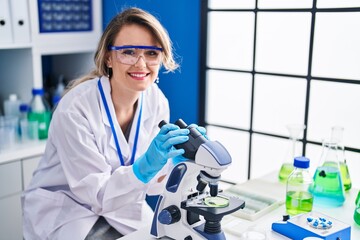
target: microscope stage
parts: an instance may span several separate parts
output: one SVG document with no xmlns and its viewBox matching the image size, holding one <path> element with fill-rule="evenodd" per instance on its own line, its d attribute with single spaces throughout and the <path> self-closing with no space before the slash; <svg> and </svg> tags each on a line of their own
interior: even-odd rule
<svg viewBox="0 0 360 240">
<path fill-rule="evenodd" d="M 194 204 L 194 199 L 189 199 L 182 202 L 181 203 L 181 208 L 182 208 L 191 212 L 194 213 L 201 215 L 205 217 L 205 219 L 217 220 L 221 220 L 224 215 L 230 214 L 242 208 L 244 208 L 245 204 L 246 203 L 242 200 L 236 197 L 230 196 L 218 195 L 218 197 L 228 199 L 228 205 L 226 206 L 212 207 L 214 206 L 208 206 L 205 202 L 206 197 L 200 197 L 196 199 L 198 204 Z"/>
</svg>

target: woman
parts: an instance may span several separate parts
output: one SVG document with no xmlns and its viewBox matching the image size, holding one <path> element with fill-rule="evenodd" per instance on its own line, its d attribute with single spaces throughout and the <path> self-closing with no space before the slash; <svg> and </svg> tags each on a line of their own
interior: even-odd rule
<svg viewBox="0 0 360 240">
<path fill-rule="evenodd" d="M 171 162 L 169 158 L 179 159 L 185 150 L 172 147 L 187 141 L 189 131 L 168 123 L 159 130 L 158 123 L 162 120 L 169 121 L 169 108 L 168 101 L 155 83 L 161 65 L 168 71 L 174 71 L 178 66 L 173 58 L 171 42 L 166 31 L 154 16 L 137 8 L 129 8 L 118 15 L 109 23 L 102 36 L 95 55 L 96 69 L 86 76 L 74 82 L 63 97 L 53 115 L 45 152 L 35 173 L 29 187 L 24 193 L 22 198 L 25 239 L 108 239 L 115 239 L 151 223 L 153 213 L 145 201 L 146 194 L 158 194 L 162 191 Z"/>
</svg>

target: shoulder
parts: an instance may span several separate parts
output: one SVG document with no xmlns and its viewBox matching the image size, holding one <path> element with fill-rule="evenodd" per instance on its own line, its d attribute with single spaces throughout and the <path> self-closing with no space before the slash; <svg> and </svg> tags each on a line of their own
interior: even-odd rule
<svg viewBox="0 0 360 240">
<path fill-rule="evenodd" d="M 63 96 L 57 107 L 57 110 L 66 111 L 70 111 L 79 108 L 81 109 L 85 107 L 90 107 L 94 106 L 95 103 L 96 106 L 98 92 L 97 85 L 97 78 L 96 78 L 85 81 L 72 89 L 67 93 Z"/>
<path fill-rule="evenodd" d="M 94 121 L 97 125 L 102 121 L 101 119 L 102 115 L 101 115 L 98 92 L 97 83 L 97 78 L 95 79 L 91 79 L 81 83 L 72 89 L 62 97 L 58 105 L 53 113 L 49 131 L 54 132 L 56 128 L 57 133 L 55 134 L 58 135 L 66 128 L 72 128 L 71 133 L 75 133 L 81 129 L 89 128 L 94 125 Z M 77 127 L 82 126 L 81 128 Z"/>
<path fill-rule="evenodd" d="M 52 117 L 52 121 L 56 122 L 57 118 L 61 121 L 66 121 L 65 119 L 72 121 L 76 118 L 76 122 L 80 122 L 79 118 L 84 123 L 91 121 L 100 121 L 101 116 L 100 101 L 97 84 L 97 78 L 95 79 L 91 79 L 81 83 L 72 89 L 62 97 L 56 108 L 53 113 Z"/>
<path fill-rule="evenodd" d="M 85 94 L 88 94 L 95 89 L 96 91 L 97 89 L 97 83 L 99 78 L 93 78 L 95 79 L 90 79 L 83 82 L 78 85 L 69 91 L 64 97 L 64 98 L 66 97 L 72 99 L 70 98 L 83 97 L 87 95 Z"/>
</svg>

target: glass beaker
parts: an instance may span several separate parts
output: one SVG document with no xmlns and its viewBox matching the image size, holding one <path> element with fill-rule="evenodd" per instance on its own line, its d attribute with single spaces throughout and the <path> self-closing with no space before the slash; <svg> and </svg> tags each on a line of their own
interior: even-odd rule
<svg viewBox="0 0 360 240">
<path fill-rule="evenodd" d="M 313 183 L 310 187 L 310 191 L 314 197 L 314 205 L 319 205 L 327 207 L 335 207 L 343 205 L 345 200 L 344 187 L 342 181 L 340 172 L 340 168 L 338 160 L 337 149 L 337 143 L 330 141 L 324 141 L 322 146 L 323 146 L 322 152 L 319 163 L 314 174 L 313 179 L 314 179 Z"/>
<path fill-rule="evenodd" d="M 288 130 L 289 134 L 289 146 L 287 152 L 280 169 L 278 175 L 280 182 L 286 183 L 287 179 L 290 174 L 294 169 L 293 162 L 294 158 L 302 155 L 301 153 L 300 142 L 298 141 L 300 136 L 302 132 L 305 128 L 305 125 L 301 124 L 290 124 L 286 126 Z"/>
<path fill-rule="evenodd" d="M 341 176 L 345 191 L 351 189 L 352 184 L 349 171 L 348 166 L 346 162 L 345 152 L 345 148 L 342 142 L 344 128 L 340 126 L 334 126 L 333 128 L 332 126 L 331 137 L 331 141 L 336 142 L 337 144 L 337 151 L 340 169 Z"/>
<path fill-rule="evenodd" d="M 3 149 L 5 151 L 14 147 L 16 143 L 17 133 L 17 129 L 18 117 L 14 116 L 0 116 L 0 153 Z"/>
</svg>

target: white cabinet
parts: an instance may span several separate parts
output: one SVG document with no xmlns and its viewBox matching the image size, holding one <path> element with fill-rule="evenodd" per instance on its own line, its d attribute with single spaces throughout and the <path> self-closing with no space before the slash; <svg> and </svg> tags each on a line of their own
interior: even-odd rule
<svg viewBox="0 0 360 240">
<path fill-rule="evenodd" d="M 19 160 L 14 162 L 4 164 L 0 164 L 0 214 L 0 239 L 18 240 L 22 239 L 22 215 L 20 199 L 22 188 L 21 164 Z"/>
<path fill-rule="evenodd" d="M 42 83 L 41 79 L 43 78 L 42 72 L 41 57 L 46 55 L 50 55 L 54 56 L 67 54 L 71 57 L 72 56 L 78 57 L 85 53 L 94 53 L 102 31 L 101 25 L 102 21 L 102 12 L 101 1 L 95 0 L 88 0 L 82 2 L 91 2 L 92 31 L 88 31 L 68 32 L 64 31 L 52 32 L 40 32 L 39 11 L 38 1 L 29 1 L 29 6 L 31 22 L 32 38 L 32 59 L 34 68 L 33 77 L 33 82 L 35 87 L 41 87 Z M 71 66 L 71 62 L 81 68 L 74 69 L 76 75 L 77 74 L 89 69 L 88 62 L 93 59 L 91 54 L 90 60 L 86 54 L 84 55 L 88 61 L 81 60 L 80 63 L 83 62 L 83 67 L 75 61 L 77 59 L 70 59 L 70 62 L 61 62 L 67 66 Z M 75 4 L 72 2 L 68 2 L 64 1 L 60 4 Z M 53 65 L 53 67 L 62 66 L 61 65 Z M 59 11 L 60 13 L 65 11 Z"/>
<path fill-rule="evenodd" d="M 22 102 L 30 102 L 32 88 L 43 88 L 46 83 L 44 78 L 45 70 L 57 75 L 62 74 L 69 79 L 74 79 L 90 71 L 94 67 L 93 59 L 96 48 L 102 32 L 102 1 L 95 0 L 75 1 L 52 1 L 52 7 L 61 2 L 61 5 L 83 3 L 90 4 L 91 29 L 83 31 L 72 31 L 40 32 L 39 5 L 46 1 L 36 0 L 26 0 L 30 22 L 30 42 L 13 41 L 7 42 L 0 41 L 0 116 L 3 112 L 3 101 L 8 98 L 11 93 L 16 93 Z M 32 146 L 17 146 L 13 149 L 0 152 L 0 239 L 17 240 L 22 240 L 22 214 L 20 197 L 22 192 L 28 185 L 41 157 L 45 148 L 45 142 L 40 142 Z M 4 0 L 9 3 L 16 2 L 12 0 Z M 26 4 L 19 4 L 15 7 L 22 7 Z M 0 39 L 5 37 L 0 33 Z"/>
<path fill-rule="evenodd" d="M 14 161 L 16 162 L 12 162 L 0 165 L 0 198 L 3 198 L 12 195 L 21 191 L 22 189 L 21 165 L 19 161 Z"/>
<path fill-rule="evenodd" d="M 20 198 L 21 193 L 18 193 L 4 198 L 0 198 L 0 223 L 1 221 L 0 228 L 0 238 L 10 240 L 19 240 L 23 239 L 22 228 L 22 214 Z"/>
<path fill-rule="evenodd" d="M 50 71 L 55 75 L 64 74 L 67 79 L 74 79 L 87 72 L 94 66 L 93 57 L 102 32 L 102 1 L 94 0 L 87 0 L 85 1 L 52 1 L 52 7 L 55 8 L 57 3 L 63 7 L 69 4 L 90 4 L 91 29 L 84 31 L 70 31 L 40 32 L 40 24 L 43 22 L 39 20 L 40 3 L 41 4 L 47 1 L 27 1 L 30 24 L 30 42 L 17 42 L 4 43 L 0 42 L 0 87 L 0 115 L 3 114 L 3 101 L 8 98 L 10 93 L 16 93 L 21 100 L 25 102 L 30 101 L 32 88 L 42 88 L 44 85 L 44 70 Z M 46 69 L 43 70 L 46 58 Z"/>
<path fill-rule="evenodd" d="M 22 228 L 22 217 L 21 194 L 29 184 L 32 177 L 33 173 L 37 166 L 45 149 L 46 141 L 38 141 L 40 142 L 20 146 L 16 151 L 9 151 L 0 153 L 0 224 L 0 239 L 15 240 L 19 240 L 23 239 Z"/>
</svg>

